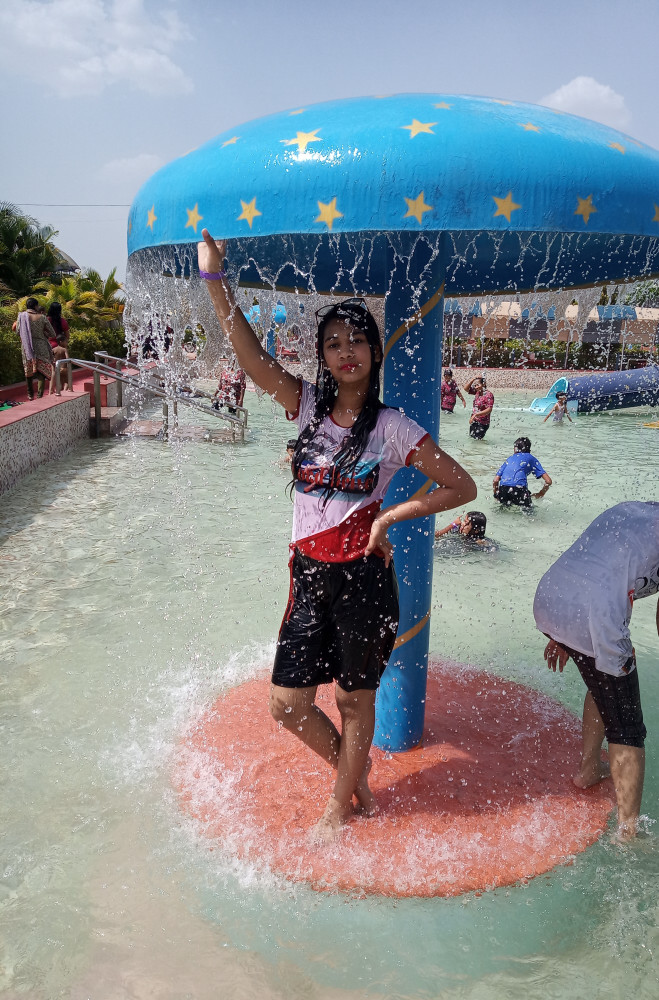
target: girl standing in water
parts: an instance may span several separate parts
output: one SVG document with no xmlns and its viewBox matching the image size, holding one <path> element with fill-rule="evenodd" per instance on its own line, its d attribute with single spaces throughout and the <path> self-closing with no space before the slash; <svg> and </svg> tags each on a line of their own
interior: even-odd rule
<svg viewBox="0 0 659 1000">
<path fill-rule="evenodd" d="M 298 423 L 299 434 L 292 460 L 294 503 L 290 593 L 277 644 L 269 705 L 273 717 L 337 771 L 333 792 L 312 834 L 318 843 L 333 839 L 351 815 L 353 795 L 369 815 L 377 810 L 368 782 L 369 752 L 374 731 L 376 691 L 394 645 L 398 622 L 397 585 L 387 531 L 392 524 L 454 508 L 475 498 L 477 490 L 470 476 L 415 422 L 379 401 L 380 375 L 383 357 L 378 328 L 363 299 L 354 298 L 317 310 L 317 380 L 315 385 L 291 375 L 266 353 L 235 302 L 224 272 L 225 242 L 215 243 L 205 229 L 199 248 L 199 266 L 221 324 L 244 371 Z M 382 509 L 382 500 L 395 471 L 411 463 L 440 487 L 429 494 Z M 341 733 L 315 703 L 317 685 L 334 681 Z"/>
</svg>

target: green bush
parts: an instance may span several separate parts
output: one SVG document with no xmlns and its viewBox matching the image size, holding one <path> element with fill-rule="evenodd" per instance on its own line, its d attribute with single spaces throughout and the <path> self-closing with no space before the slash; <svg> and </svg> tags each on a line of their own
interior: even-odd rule
<svg viewBox="0 0 659 1000">
<path fill-rule="evenodd" d="M 12 331 L 11 327 L 14 320 L 9 316 L 5 315 L 5 309 L 0 316 L 0 384 L 4 385 L 11 384 L 21 381 L 24 377 L 20 345 L 20 339 L 18 333 Z"/>
<path fill-rule="evenodd" d="M 78 329 L 71 327 L 68 352 L 71 358 L 94 361 L 94 352 L 101 351 L 106 351 L 111 355 L 117 357 L 126 357 L 123 328 L 113 329 L 100 329 L 90 328 Z"/>
</svg>

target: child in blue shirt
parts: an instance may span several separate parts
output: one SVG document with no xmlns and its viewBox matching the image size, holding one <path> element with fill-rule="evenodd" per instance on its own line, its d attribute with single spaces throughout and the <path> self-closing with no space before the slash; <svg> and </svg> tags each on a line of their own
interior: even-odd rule
<svg viewBox="0 0 659 1000">
<path fill-rule="evenodd" d="M 535 457 L 531 455 L 531 441 L 526 437 L 519 437 L 514 444 L 514 454 L 507 459 L 498 470 L 493 481 L 494 498 L 506 506 L 516 505 L 518 506 L 531 507 L 532 497 L 527 485 L 527 478 L 532 472 L 538 479 L 542 478 L 545 484 L 539 492 L 532 496 L 537 499 L 543 497 L 553 482 Z"/>
</svg>

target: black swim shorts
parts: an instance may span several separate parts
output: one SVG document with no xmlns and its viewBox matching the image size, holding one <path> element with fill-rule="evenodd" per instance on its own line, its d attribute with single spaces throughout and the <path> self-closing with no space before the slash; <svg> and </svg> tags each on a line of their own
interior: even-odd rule
<svg viewBox="0 0 659 1000">
<path fill-rule="evenodd" d="M 606 739 L 610 743 L 639 748 L 643 748 L 647 732 L 643 719 L 637 669 L 630 669 L 634 664 L 634 657 L 630 658 L 625 666 L 631 672 L 619 677 L 609 675 L 597 669 L 594 658 L 564 646 L 565 650 L 575 662 L 604 722 Z"/>
<path fill-rule="evenodd" d="M 371 555 L 347 562 L 332 563 L 315 560 L 296 551 L 291 564 L 291 590 L 278 641 L 272 677 L 272 684 L 288 688 L 310 687 L 335 680 L 344 690 L 376 690 L 393 649 L 399 620 L 398 589 L 393 562 L 387 568 L 382 557 Z"/>
<path fill-rule="evenodd" d="M 469 426 L 469 430 L 470 436 L 476 439 L 482 439 L 486 433 L 489 428 L 489 424 L 487 425 L 481 423 L 477 421 L 473 421 Z"/>
<path fill-rule="evenodd" d="M 511 505 L 529 507 L 532 503 L 532 497 L 528 488 L 524 486 L 503 485 L 499 482 L 495 497 L 502 505 L 511 506 Z"/>
</svg>

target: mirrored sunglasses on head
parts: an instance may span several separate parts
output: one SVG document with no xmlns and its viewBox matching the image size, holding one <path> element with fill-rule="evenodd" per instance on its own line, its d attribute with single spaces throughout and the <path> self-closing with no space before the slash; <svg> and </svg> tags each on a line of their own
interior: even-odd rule
<svg viewBox="0 0 659 1000">
<path fill-rule="evenodd" d="M 356 318 L 364 320 L 368 312 L 368 308 L 364 299 L 359 297 L 355 297 L 344 300 L 341 302 L 324 306 L 317 310 L 315 314 L 318 322 L 319 322 L 331 316 L 346 316 L 350 318 Z"/>
</svg>

